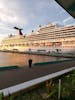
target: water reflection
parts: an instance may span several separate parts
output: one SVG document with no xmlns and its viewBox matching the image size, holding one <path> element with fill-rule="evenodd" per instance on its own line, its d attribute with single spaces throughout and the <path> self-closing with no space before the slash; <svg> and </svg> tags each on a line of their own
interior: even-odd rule
<svg viewBox="0 0 75 100">
<path fill-rule="evenodd" d="M 0 52 L 0 66 L 5 66 L 14 65 L 23 66 L 27 66 L 28 64 L 28 59 L 30 59 L 30 57 L 33 61 L 33 63 L 38 62 L 42 62 L 51 61 L 63 59 L 67 59 L 65 58 L 58 57 L 44 56 L 38 55 L 24 54 L 12 53 Z"/>
</svg>

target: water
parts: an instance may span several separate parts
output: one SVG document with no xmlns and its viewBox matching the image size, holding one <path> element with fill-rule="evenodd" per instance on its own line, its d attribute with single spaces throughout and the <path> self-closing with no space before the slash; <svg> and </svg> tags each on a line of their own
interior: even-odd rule
<svg viewBox="0 0 75 100">
<path fill-rule="evenodd" d="M 25 54 L 11 53 L 4 52 L 0 52 L 0 66 L 10 66 L 14 65 L 23 66 L 27 66 L 28 64 L 28 59 L 30 59 L 30 57 L 33 61 L 33 63 L 40 62 L 54 61 L 57 60 L 65 59 L 67 58 L 55 57 L 47 56 L 37 55 Z"/>
</svg>

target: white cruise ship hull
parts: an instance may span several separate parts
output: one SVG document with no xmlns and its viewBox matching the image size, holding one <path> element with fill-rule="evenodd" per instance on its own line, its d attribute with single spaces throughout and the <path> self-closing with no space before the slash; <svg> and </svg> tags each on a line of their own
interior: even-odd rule
<svg viewBox="0 0 75 100">
<path fill-rule="evenodd" d="M 0 47 L 0 50 L 9 51 L 17 51 L 21 52 L 30 51 L 35 52 L 33 51 L 42 52 L 50 52 L 65 53 L 75 53 L 75 25 L 70 26 L 58 27 L 54 24 L 50 24 L 43 27 L 40 27 L 36 32 L 32 32 L 32 34 L 25 36 L 18 34 L 20 35 L 14 36 L 13 35 L 6 38 L 2 40 Z"/>
</svg>

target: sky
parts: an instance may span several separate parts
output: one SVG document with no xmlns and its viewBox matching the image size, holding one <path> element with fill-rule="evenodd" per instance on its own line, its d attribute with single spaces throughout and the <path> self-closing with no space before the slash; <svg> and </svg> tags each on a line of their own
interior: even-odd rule
<svg viewBox="0 0 75 100">
<path fill-rule="evenodd" d="M 17 35 L 18 34 L 17 30 L 13 29 L 14 26 L 16 26 L 20 28 L 23 28 L 23 31 L 24 35 L 27 34 L 31 33 L 32 30 L 34 30 L 38 29 L 38 26 L 41 25 L 43 26 L 48 24 L 51 23 L 57 23 L 62 25 L 66 25 L 71 24 L 71 25 L 75 24 L 75 19 L 70 16 L 62 7 L 59 7 L 61 6 L 54 1 L 56 0 L 0 0 L 0 40 L 9 35 L 9 34 L 13 34 Z"/>
</svg>

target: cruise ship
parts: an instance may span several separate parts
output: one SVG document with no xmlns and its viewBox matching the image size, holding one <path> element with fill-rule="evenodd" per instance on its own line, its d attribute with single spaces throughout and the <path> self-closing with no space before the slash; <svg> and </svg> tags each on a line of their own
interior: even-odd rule
<svg viewBox="0 0 75 100">
<path fill-rule="evenodd" d="M 15 27 L 15 29 L 18 29 L 19 30 L 19 34 L 17 35 L 10 35 L 4 39 L 2 41 L 0 46 L 0 50 L 11 51 L 17 51 L 21 52 L 30 51 L 35 51 L 50 52 L 60 52 L 58 53 L 67 52 L 74 52 L 75 50 L 75 25 L 65 26 L 61 26 L 51 23 L 50 24 L 43 26 L 39 26 L 39 27 L 36 31 L 32 31 L 31 34 L 27 35 L 24 36 L 21 31 L 22 30 Z"/>
</svg>

